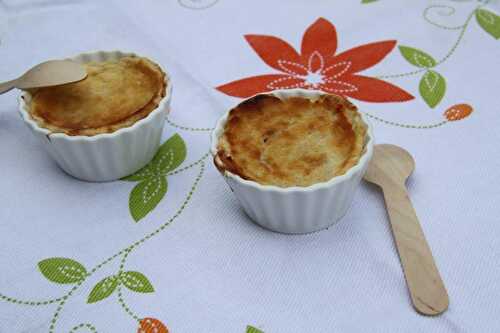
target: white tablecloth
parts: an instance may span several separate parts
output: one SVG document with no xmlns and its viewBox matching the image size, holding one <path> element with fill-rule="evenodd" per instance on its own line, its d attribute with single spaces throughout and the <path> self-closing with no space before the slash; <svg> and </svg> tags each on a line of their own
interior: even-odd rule
<svg viewBox="0 0 500 333">
<path fill-rule="evenodd" d="M 500 8 L 499 1 L 376 1 L 294 0 L 286 1 L 184 0 L 104 1 L 52 0 L 3 0 L 0 4 L 0 79 L 11 79 L 35 63 L 97 49 L 132 51 L 149 56 L 163 65 L 171 74 L 174 86 L 171 115 L 164 131 L 164 141 L 177 133 L 185 143 L 187 155 L 182 164 L 167 176 L 168 190 L 157 206 L 135 222 L 128 201 L 135 182 L 86 183 L 70 177 L 57 167 L 25 127 L 17 113 L 16 91 L 0 97 L 0 332 L 132 332 L 155 325 L 171 332 L 246 332 L 248 324 L 266 333 L 300 332 L 500 332 L 500 171 L 499 126 Z M 417 167 L 409 182 L 409 192 L 451 298 L 448 312 L 434 319 L 417 315 L 411 305 L 379 190 L 363 182 L 346 217 L 328 230 L 302 236 L 288 236 L 263 230 L 246 217 L 209 158 L 205 158 L 209 145 L 209 130 L 222 113 L 247 93 L 289 84 L 305 86 L 310 82 L 301 71 L 320 73 L 333 55 L 367 44 L 371 45 L 348 52 L 344 60 L 351 68 L 332 67 L 319 88 L 351 96 L 361 111 L 371 114 L 377 142 L 398 144 L 413 154 Z M 272 74 L 277 75 L 228 85 L 243 78 Z"/>
</svg>

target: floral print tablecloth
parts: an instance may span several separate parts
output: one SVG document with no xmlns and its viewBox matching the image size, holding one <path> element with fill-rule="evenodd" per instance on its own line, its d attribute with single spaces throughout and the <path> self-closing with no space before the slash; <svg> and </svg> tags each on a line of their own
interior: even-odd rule
<svg viewBox="0 0 500 333">
<path fill-rule="evenodd" d="M 172 76 L 174 87 L 172 110 L 165 127 L 162 146 L 149 166 L 117 182 L 88 184 L 69 177 L 54 164 L 28 132 L 17 114 L 15 92 L 0 97 L 0 169 L 3 174 L 0 197 L 0 332 L 439 332 L 499 332 L 500 232 L 500 164 L 499 133 L 500 3 L 496 1 L 402 1 L 390 0 L 329 1 L 129 0 L 122 1 L 62 0 L 4 0 L 0 2 L 0 52 L 3 61 L 0 78 L 8 80 L 34 63 L 96 49 L 122 49 L 144 54 L 163 64 Z M 374 122 L 376 141 L 398 144 L 413 153 L 418 167 L 407 186 L 450 295 L 450 309 L 441 317 L 427 318 L 416 314 L 411 306 L 379 191 L 363 183 L 349 212 L 339 224 L 320 232 L 298 237 L 267 232 L 247 219 L 208 156 L 209 134 L 217 118 L 229 107 L 247 96 L 268 90 L 299 87 L 348 96 Z"/>
</svg>

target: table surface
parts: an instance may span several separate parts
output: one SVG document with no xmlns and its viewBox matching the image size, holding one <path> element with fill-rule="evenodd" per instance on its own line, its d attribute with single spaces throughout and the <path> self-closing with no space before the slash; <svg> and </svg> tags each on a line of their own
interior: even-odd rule
<svg viewBox="0 0 500 333">
<path fill-rule="evenodd" d="M 0 332 L 133 332 L 154 326 L 161 332 L 240 332 L 500 332 L 500 171 L 499 126 L 500 1 L 454 1 L 340 0 L 241 1 L 219 0 L 86 0 L 4 0 L 0 2 L 0 79 L 9 80 L 36 63 L 92 50 L 127 50 L 148 56 L 162 64 L 172 76 L 174 88 L 171 113 L 164 130 L 165 151 L 173 153 L 183 163 L 151 177 L 165 177 L 169 188 L 155 193 L 156 205 L 128 205 L 135 188 L 146 185 L 139 182 L 88 183 L 72 179 L 55 165 L 21 121 L 17 112 L 16 91 L 0 97 L 0 169 L 2 177 L 0 196 Z M 263 230 L 247 218 L 207 155 L 210 130 L 223 112 L 246 96 L 265 90 L 298 86 L 346 95 L 371 118 L 377 143 L 395 143 L 413 153 L 417 167 L 408 184 L 411 197 L 449 293 L 451 306 L 443 316 L 432 318 L 420 316 L 412 308 L 389 227 L 383 199 L 378 189 L 363 182 L 348 213 L 339 223 L 322 232 L 291 237 Z"/>
</svg>

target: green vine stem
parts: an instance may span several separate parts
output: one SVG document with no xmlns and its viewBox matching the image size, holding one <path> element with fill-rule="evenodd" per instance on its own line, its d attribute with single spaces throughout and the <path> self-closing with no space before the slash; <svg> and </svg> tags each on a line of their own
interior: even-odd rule
<svg viewBox="0 0 500 333">
<path fill-rule="evenodd" d="M 173 122 L 167 117 L 166 119 L 167 123 L 173 127 L 183 130 L 198 132 L 203 131 L 211 131 L 214 129 L 212 128 L 204 128 L 188 127 L 180 125 L 177 124 Z"/>
<path fill-rule="evenodd" d="M 454 7 L 445 5 L 433 5 L 426 8 L 423 13 L 423 17 L 428 23 L 433 25 L 439 28 L 447 30 L 458 30 L 463 28 L 464 24 L 457 26 L 446 26 L 438 23 L 434 21 L 429 18 L 429 12 L 434 9 L 443 9 L 447 11 L 441 11 L 440 15 L 443 16 L 451 16 L 455 14 L 456 10 Z"/>
<path fill-rule="evenodd" d="M 424 10 L 423 15 L 424 19 L 429 23 L 442 29 L 451 30 L 460 30 L 457 39 L 451 48 L 444 57 L 437 61 L 434 67 L 437 67 L 449 59 L 455 52 L 462 40 L 468 27 L 470 22 L 477 10 L 486 5 L 491 1 L 489 0 L 485 0 L 481 5 L 477 6 L 474 10 L 470 12 L 465 21 L 464 24 L 457 26 L 448 26 L 442 25 L 433 21 L 429 18 L 429 11 L 435 8 L 440 8 L 448 10 L 441 15 L 449 16 L 453 15 L 456 11 L 454 7 L 443 5 L 435 5 L 429 6 Z M 419 129 L 429 129 L 439 127 L 447 123 L 446 119 L 438 123 L 426 125 L 421 125 L 403 124 L 389 121 L 367 113 L 364 113 L 369 117 L 385 124 L 399 127 Z M 422 68 L 413 71 L 404 73 L 387 75 L 380 75 L 375 77 L 381 79 L 394 78 L 398 78 L 410 76 L 418 74 L 428 70 L 428 68 Z"/>
<path fill-rule="evenodd" d="M 97 333 L 97 329 L 91 324 L 87 323 L 83 323 L 73 327 L 69 332 L 69 333 L 73 333 L 76 332 L 81 329 L 85 328 L 89 330 L 89 331 L 93 333 Z"/>
<path fill-rule="evenodd" d="M 389 125 L 405 128 L 422 129 L 429 129 L 439 127 L 449 122 L 445 120 L 438 123 L 426 125 L 419 125 L 405 124 L 388 121 L 386 120 L 373 115 L 366 112 L 364 112 L 364 114 L 373 119 L 383 123 Z"/>
<path fill-rule="evenodd" d="M 192 186 L 190 191 L 186 197 L 183 203 L 176 213 L 166 222 L 157 229 L 134 243 L 130 246 L 135 248 L 142 244 L 146 241 L 158 234 L 162 231 L 176 219 L 184 210 L 191 199 L 198 184 L 201 179 L 203 174 L 205 170 L 205 163 L 201 161 L 200 171 L 195 180 Z"/>
<path fill-rule="evenodd" d="M 134 313 L 126 303 L 124 300 L 122 293 L 121 285 L 120 284 L 117 288 L 118 301 L 121 306 L 128 315 L 132 317 L 135 321 L 140 322 L 141 318 Z"/>
<path fill-rule="evenodd" d="M 124 299 L 122 294 L 121 281 L 117 288 L 118 301 L 121 306 L 127 314 L 131 316 L 132 318 L 138 322 L 141 320 L 130 308 L 126 303 Z M 133 245 L 126 250 L 125 251 L 121 260 L 118 273 L 118 276 L 122 276 L 121 275 L 124 269 L 125 264 L 129 254 L 131 253 L 134 247 Z"/>
<path fill-rule="evenodd" d="M 120 263 L 118 274 L 119 276 L 123 271 L 123 269 L 126 261 L 128 257 L 128 256 L 133 249 L 133 246 L 130 247 L 125 249 L 121 260 Z"/>
<path fill-rule="evenodd" d="M 457 40 L 453 46 L 450 50 L 442 59 L 438 61 L 435 67 L 445 62 L 456 50 L 458 46 L 462 40 L 464 36 L 468 26 L 476 10 L 482 6 L 479 6 L 471 12 L 468 16 L 465 22 L 460 30 L 459 36 Z"/>
<path fill-rule="evenodd" d="M 83 283 L 89 277 L 102 267 L 123 254 L 126 261 L 126 255 L 127 255 L 148 240 L 161 232 L 175 220 L 184 210 L 190 201 L 205 171 L 205 164 L 202 160 L 199 172 L 195 179 L 191 188 L 181 206 L 174 215 L 157 229 L 143 237 L 142 239 L 138 240 L 131 245 L 121 250 L 103 261 L 88 272 L 85 278 L 81 280 L 71 289 L 67 295 L 63 296 L 60 300 L 57 308 L 52 317 L 50 322 L 49 333 L 54 333 L 59 316 L 66 302 Z M 123 299 L 119 294 L 119 298 Z M 122 264 L 121 267 L 123 269 Z"/>
<path fill-rule="evenodd" d="M 469 24 L 476 10 L 484 5 L 480 5 L 473 10 L 468 16 L 464 24 L 460 28 L 460 32 L 458 37 L 452 47 L 444 57 L 438 61 L 434 67 L 436 67 L 448 60 L 455 51 L 462 40 Z M 398 78 L 402 77 L 411 76 L 428 70 L 428 68 L 422 68 L 417 70 L 409 72 L 397 74 L 383 75 L 376 76 L 376 78 L 382 79 L 393 78 Z M 434 6 L 430 6 L 425 9 L 428 10 Z M 424 18 L 425 16 L 425 10 L 424 12 Z M 437 24 L 431 23 L 435 25 Z"/>
<path fill-rule="evenodd" d="M 207 152 L 198 160 L 182 168 L 176 170 L 167 174 L 167 176 L 171 176 L 182 172 L 191 168 L 201 163 L 209 156 L 210 152 Z"/>
<path fill-rule="evenodd" d="M 36 306 L 40 306 L 47 305 L 59 302 L 63 299 L 64 296 L 62 297 L 40 301 L 25 300 L 21 300 L 1 294 L 0 295 L 0 300 L 2 300 L 15 304 L 21 305 Z"/>
<path fill-rule="evenodd" d="M 398 78 L 415 75 L 416 74 L 421 73 L 427 70 L 427 68 L 424 68 L 413 71 L 397 74 L 379 75 L 374 77 L 380 79 L 394 78 Z"/>
<path fill-rule="evenodd" d="M 86 279 L 83 279 L 77 283 L 70 291 L 59 303 L 53 316 L 50 322 L 49 333 L 53 333 L 60 313 L 63 308 L 63 307 L 67 300 L 79 287 L 83 282 Z M 91 275 L 89 274 L 88 273 L 87 277 Z"/>
</svg>

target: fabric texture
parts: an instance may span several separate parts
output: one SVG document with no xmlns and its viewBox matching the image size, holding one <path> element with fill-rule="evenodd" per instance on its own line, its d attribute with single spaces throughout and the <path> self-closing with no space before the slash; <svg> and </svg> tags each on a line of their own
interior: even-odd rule
<svg viewBox="0 0 500 333">
<path fill-rule="evenodd" d="M 498 88 L 500 84 L 500 1 L 399 1 L 395 0 L 349 1 L 112 0 L 0 1 L 0 79 L 9 81 L 36 63 L 98 49 L 132 51 L 160 63 L 171 75 L 173 86 L 172 110 L 166 123 L 160 151 L 148 166 L 123 180 L 105 183 L 89 183 L 76 180 L 59 169 L 28 131 L 17 113 L 16 91 L 0 96 L 0 171 L 3 176 L 0 189 L 0 332 L 200 332 L 500 332 L 500 219 L 500 147 Z M 289 87 L 313 88 L 346 96 L 372 119 L 376 142 L 398 144 L 413 154 L 417 168 L 406 185 L 450 296 L 450 309 L 440 317 L 430 318 L 418 315 L 412 308 L 389 226 L 381 191 L 363 182 L 347 215 L 337 225 L 309 235 L 291 236 L 268 232 L 248 220 L 209 157 L 210 131 L 219 117 L 230 107 L 256 92 Z"/>
</svg>

